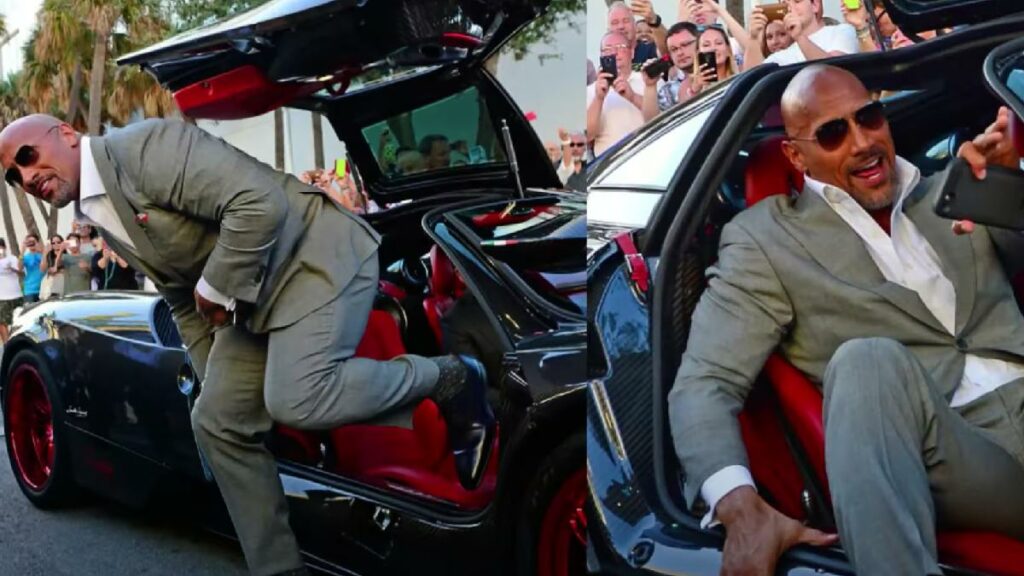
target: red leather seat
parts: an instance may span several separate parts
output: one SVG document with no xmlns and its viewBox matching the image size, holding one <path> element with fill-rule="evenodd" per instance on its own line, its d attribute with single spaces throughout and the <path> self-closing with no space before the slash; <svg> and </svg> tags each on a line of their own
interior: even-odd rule
<svg viewBox="0 0 1024 576">
<path fill-rule="evenodd" d="M 752 475 L 782 513 L 801 520 L 805 515 L 801 497 L 804 486 L 804 479 L 787 441 L 784 427 L 778 416 L 780 412 L 807 460 L 814 478 L 831 506 L 825 469 L 824 438 L 821 391 L 798 370 L 777 354 L 773 354 L 766 363 L 763 375 L 769 387 L 758 386 L 750 396 L 740 416 L 741 429 L 748 453 Z M 946 564 L 1004 576 L 1024 576 L 1024 542 L 995 533 L 975 532 L 939 532 L 938 537 L 940 560 Z M 781 138 L 771 138 L 761 143 L 751 155 L 745 176 L 748 207 L 770 195 L 788 193 L 802 188 L 803 177 L 795 172 L 781 151 Z"/>
<path fill-rule="evenodd" d="M 425 399 L 414 410 L 412 428 L 360 424 L 343 426 L 329 431 L 330 447 L 334 456 L 334 472 L 372 484 L 443 500 L 468 509 L 484 508 L 492 499 L 497 482 L 498 444 L 496 439 L 488 468 L 479 489 L 468 491 L 461 486 L 455 471 L 454 458 L 448 447 L 447 426 L 435 403 Z M 360 357 L 387 360 L 405 353 L 399 330 L 392 316 L 386 312 L 374 310 L 371 314 L 366 333 L 355 354 Z"/>
<path fill-rule="evenodd" d="M 431 248 L 430 255 L 431 271 L 428 296 L 423 300 L 423 306 L 429 325 L 434 332 L 439 346 L 443 346 L 443 335 L 441 327 L 441 318 L 449 312 L 458 298 L 462 296 L 465 290 L 465 286 L 448 257 L 436 245 Z"/>
</svg>

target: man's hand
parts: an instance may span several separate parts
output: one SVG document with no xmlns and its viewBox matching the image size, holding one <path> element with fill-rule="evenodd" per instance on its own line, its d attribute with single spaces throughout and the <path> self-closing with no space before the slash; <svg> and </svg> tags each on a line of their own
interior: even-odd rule
<svg viewBox="0 0 1024 576">
<path fill-rule="evenodd" d="M 859 9 L 853 10 L 847 9 L 845 2 L 840 2 L 840 6 L 842 14 L 846 22 L 852 26 L 858 31 L 867 26 L 868 18 L 867 10 L 864 3 L 860 3 Z"/>
<path fill-rule="evenodd" d="M 629 4 L 634 15 L 641 18 L 650 24 L 652 22 L 656 20 L 656 14 L 654 10 L 652 2 L 649 0 L 632 0 Z"/>
<path fill-rule="evenodd" d="M 660 79 L 659 75 L 652 78 L 643 70 L 649 66 L 659 60 L 656 58 L 651 58 L 644 62 L 641 68 L 641 75 L 643 79 L 644 83 L 646 87 L 656 87 Z"/>
<path fill-rule="evenodd" d="M 609 73 L 605 72 L 598 73 L 598 78 L 595 83 L 595 98 L 600 101 L 603 102 L 607 95 L 610 87 L 613 76 Z"/>
<path fill-rule="evenodd" d="M 558 138 L 560 143 L 570 140 L 570 135 L 567 129 L 563 127 L 559 127 L 557 131 Z"/>
<path fill-rule="evenodd" d="M 228 324 L 231 320 L 231 315 L 224 307 L 205 298 L 200 294 L 198 290 L 194 290 L 194 297 L 196 304 L 196 310 L 203 319 L 214 327 L 219 327 Z"/>
<path fill-rule="evenodd" d="M 975 177 L 981 181 L 985 178 L 987 165 L 995 165 L 1018 170 L 1020 166 L 1020 157 L 1009 134 L 1011 111 L 1003 105 L 998 111 L 995 121 L 987 127 L 985 131 L 969 142 L 963 143 L 958 152 L 958 157 L 966 161 Z M 952 226 L 954 234 L 970 234 L 974 229 L 974 222 L 967 220 L 954 221 Z"/>
<path fill-rule="evenodd" d="M 749 24 L 748 32 L 752 40 L 760 41 L 763 34 L 766 28 L 768 21 L 767 17 L 764 13 L 763 9 L 759 6 L 755 6 L 752 11 L 748 20 Z"/>
<path fill-rule="evenodd" d="M 729 493 L 716 504 L 716 516 L 726 526 L 726 541 L 723 553 L 723 565 L 721 574 L 725 576 L 742 575 L 758 575 L 769 576 L 775 573 L 775 566 L 779 557 L 787 550 L 797 544 L 808 544 L 818 546 L 835 545 L 838 541 L 838 536 L 809 528 L 773 509 L 749 486 L 742 486 Z"/>
<path fill-rule="evenodd" d="M 803 24 L 798 15 L 794 12 L 787 12 L 783 19 L 783 23 L 791 38 L 795 41 L 800 38 L 803 32 Z"/>
<path fill-rule="evenodd" d="M 619 74 L 615 79 L 613 83 L 613 87 L 620 96 L 629 101 L 633 101 L 635 96 L 634 92 L 626 77 Z"/>
</svg>

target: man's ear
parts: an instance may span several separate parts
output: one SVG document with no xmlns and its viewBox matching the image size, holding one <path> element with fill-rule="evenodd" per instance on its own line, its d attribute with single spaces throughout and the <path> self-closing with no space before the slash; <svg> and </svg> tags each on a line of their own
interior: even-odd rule
<svg viewBox="0 0 1024 576">
<path fill-rule="evenodd" d="M 806 173 L 806 164 L 804 163 L 803 154 L 793 142 L 789 140 L 782 140 L 782 150 L 785 155 L 794 168 L 801 173 Z"/>
<path fill-rule="evenodd" d="M 77 148 L 80 140 L 78 132 L 69 124 L 63 123 L 58 126 L 58 132 L 62 140 L 71 148 Z"/>
</svg>

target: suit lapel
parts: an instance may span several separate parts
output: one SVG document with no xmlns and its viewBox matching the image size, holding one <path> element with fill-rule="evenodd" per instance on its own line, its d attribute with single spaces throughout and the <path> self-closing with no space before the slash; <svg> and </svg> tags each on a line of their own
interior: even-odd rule
<svg viewBox="0 0 1024 576">
<path fill-rule="evenodd" d="M 787 231 L 805 248 L 818 263 L 840 281 L 872 292 L 887 300 L 902 311 L 940 331 L 945 332 L 944 328 L 923 303 L 917 293 L 898 284 L 888 281 L 877 267 L 860 237 L 818 194 L 805 188 L 791 208 L 784 211 Z"/>
<path fill-rule="evenodd" d="M 160 256 L 145 230 L 138 224 L 137 217 L 139 213 L 126 196 L 125 189 L 129 190 L 135 198 L 133 183 L 124 176 L 105 144 L 103 138 L 95 137 L 89 140 L 92 152 L 107 195 L 134 246 L 139 260 L 146 263 L 160 262 Z M 181 278 L 169 267 L 161 267 L 161 273 L 181 282 Z M 147 270 L 152 270 L 152 266 L 146 266 Z"/>
<path fill-rule="evenodd" d="M 972 314 L 977 287 L 972 235 L 956 236 L 951 230 L 951 221 L 935 215 L 932 208 L 934 195 L 938 193 L 937 179 L 931 179 L 922 182 L 905 202 L 903 210 L 931 246 L 939 258 L 944 274 L 953 283 L 956 293 L 955 331 L 958 335 L 963 329 Z"/>
</svg>

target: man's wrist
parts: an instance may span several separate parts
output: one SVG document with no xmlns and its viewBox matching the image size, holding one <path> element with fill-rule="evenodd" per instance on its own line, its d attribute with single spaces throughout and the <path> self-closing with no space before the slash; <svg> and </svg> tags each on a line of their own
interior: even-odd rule
<svg viewBox="0 0 1024 576">
<path fill-rule="evenodd" d="M 748 485 L 742 485 L 729 492 L 718 501 L 713 512 L 716 519 L 727 527 L 733 523 L 751 514 L 759 512 L 763 501 L 754 488 Z"/>
</svg>

